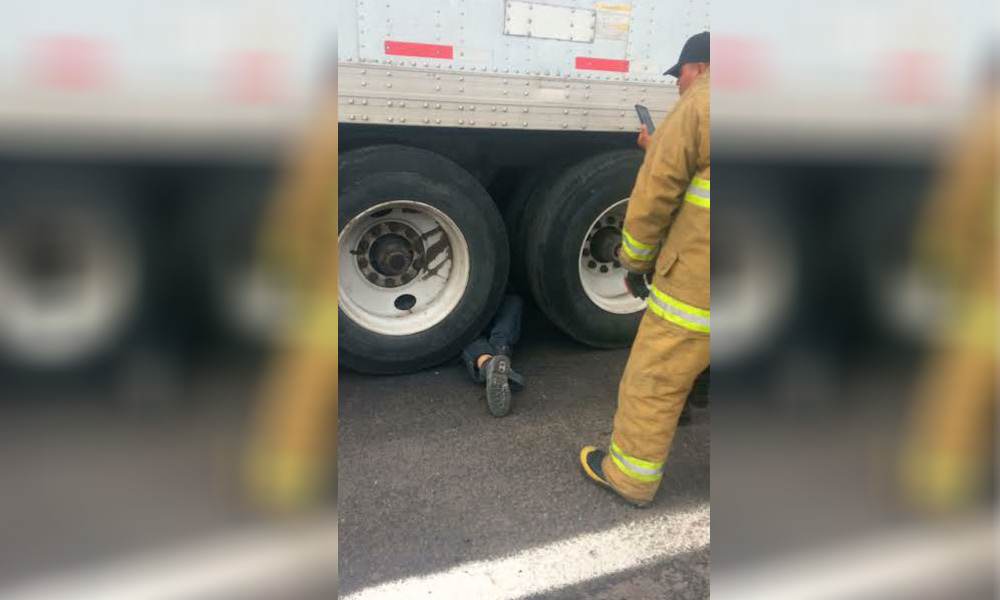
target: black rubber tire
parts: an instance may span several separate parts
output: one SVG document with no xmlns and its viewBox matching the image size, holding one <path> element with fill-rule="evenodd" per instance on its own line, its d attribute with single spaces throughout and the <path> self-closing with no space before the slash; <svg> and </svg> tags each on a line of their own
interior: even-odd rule
<svg viewBox="0 0 1000 600">
<path fill-rule="evenodd" d="M 469 283 L 461 300 L 452 313 L 434 327 L 422 332 L 405 336 L 385 336 L 366 330 L 355 323 L 341 310 L 339 324 L 339 352 L 341 365 L 357 371 L 375 374 L 390 374 L 410 372 L 434 366 L 454 357 L 486 327 L 502 300 L 509 269 L 509 254 L 507 236 L 500 214 L 486 191 L 470 174 L 454 163 L 431 152 L 399 146 L 379 146 L 357 150 L 341 157 L 341 194 L 339 198 L 338 231 L 359 214 L 381 203 L 404 198 L 424 203 L 441 211 L 451 218 L 464 235 L 469 248 L 471 269 Z"/>
<path fill-rule="evenodd" d="M 545 191 L 550 187 L 552 183 L 570 164 L 555 166 L 523 172 L 516 188 L 512 193 L 503 211 L 511 248 L 511 285 L 520 292 L 531 294 L 531 288 L 528 276 L 528 264 L 525 251 L 532 226 L 531 220 L 535 206 L 544 200 Z"/>
<path fill-rule="evenodd" d="M 918 227 L 926 209 L 927 191 L 931 184 L 922 173 L 888 171 L 860 190 L 852 188 L 844 203 L 855 202 L 844 225 L 844 238 L 854 241 L 849 247 L 853 279 L 849 283 L 859 291 L 862 322 L 860 328 L 873 334 L 879 342 L 888 344 L 895 349 L 920 348 L 936 340 L 934 325 L 941 310 L 921 311 L 921 318 L 900 319 L 900 315 L 906 314 L 902 307 L 893 305 L 891 292 L 901 274 L 916 267 L 914 250 Z M 928 291 L 938 292 L 927 281 Z"/>
<path fill-rule="evenodd" d="M 550 319 L 567 334 L 584 344 L 604 348 L 624 347 L 632 343 L 643 311 L 625 315 L 614 314 L 601 309 L 587 297 L 579 277 L 578 262 L 580 247 L 590 226 L 601 213 L 630 194 L 644 154 L 636 149 L 609 152 L 589 158 L 565 170 L 535 190 L 536 199 L 529 203 L 523 220 L 531 226 L 524 247 L 531 290 L 536 301 Z"/>
<path fill-rule="evenodd" d="M 125 351 L 139 325 L 147 299 L 145 292 L 148 277 L 147 252 L 138 230 L 138 221 L 132 213 L 131 191 L 117 173 L 70 167 L 27 167 L 14 172 L 0 174 L 0 237 L 8 227 L 16 232 L 26 222 L 43 223 L 50 219 L 81 218 L 97 229 L 100 239 L 116 243 L 112 252 L 127 262 L 126 268 L 135 276 L 134 284 L 116 317 L 108 322 L 89 348 L 85 346 L 75 354 L 52 360 L 36 358 L 17 347 L 0 350 L 0 380 L 4 374 L 51 379 L 51 375 L 68 376 L 81 375 L 110 364 Z M 76 240 L 78 235 L 68 235 L 67 239 Z"/>
</svg>

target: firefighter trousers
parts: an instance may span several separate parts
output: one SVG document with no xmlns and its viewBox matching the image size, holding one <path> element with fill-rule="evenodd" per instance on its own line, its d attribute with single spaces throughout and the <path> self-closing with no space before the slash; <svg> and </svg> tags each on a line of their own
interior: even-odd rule
<svg viewBox="0 0 1000 600">
<path fill-rule="evenodd" d="M 613 487 L 626 497 L 645 503 L 652 500 L 660 484 L 664 464 L 668 457 L 681 412 L 697 377 L 708 367 L 710 360 L 710 338 L 708 334 L 692 331 L 673 324 L 648 309 L 643 318 L 619 387 L 618 403 L 610 449 L 603 465 L 603 471 Z"/>
</svg>

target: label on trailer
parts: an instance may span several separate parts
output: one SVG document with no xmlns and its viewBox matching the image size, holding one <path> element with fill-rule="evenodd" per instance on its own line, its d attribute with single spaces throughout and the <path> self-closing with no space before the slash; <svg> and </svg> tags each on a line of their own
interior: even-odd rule
<svg viewBox="0 0 1000 600">
<path fill-rule="evenodd" d="M 627 5 L 602 3 L 598 3 L 594 5 L 597 10 L 595 26 L 595 39 L 614 41 L 628 41 L 631 18 L 631 7 Z"/>
<path fill-rule="evenodd" d="M 608 11 L 624 13 L 631 13 L 631 6 L 627 4 L 619 4 L 599 2 L 595 4 L 595 9 L 601 11 Z"/>
<path fill-rule="evenodd" d="M 595 11 L 519 1 L 508 1 L 506 5 L 505 26 L 504 31 L 506 35 L 591 43 L 595 37 Z"/>
</svg>

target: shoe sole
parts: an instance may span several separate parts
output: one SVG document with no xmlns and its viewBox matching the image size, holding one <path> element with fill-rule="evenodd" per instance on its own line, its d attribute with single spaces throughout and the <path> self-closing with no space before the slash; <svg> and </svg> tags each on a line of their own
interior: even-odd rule
<svg viewBox="0 0 1000 600">
<path fill-rule="evenodd" d="M 509 413 L 511 406 L 511 393 L 508 378 L 508 373 L 510 369 L 510 363 L 508 359 L 498 357 L 487 366 L 486 379 L 486 390 L 487 402 L 490 413 L 497 418 L 504 417 Z"/>
</svg>

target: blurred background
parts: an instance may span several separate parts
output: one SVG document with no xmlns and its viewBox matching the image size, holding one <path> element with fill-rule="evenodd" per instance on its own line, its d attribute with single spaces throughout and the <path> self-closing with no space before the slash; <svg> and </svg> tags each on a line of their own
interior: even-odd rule
<svg viewBox="0 0 1000 600">
<path fill-rule="evenodd" d="M 289 590 L 329 598 L 337 519 L 331 507 L 303 518 L 275 520 L 247 496 L 241 477 L 270 353 L 290 324 L 281 321 L 294 294 L 254 262 L 261 229 L 277 191 L 295 148 L 335 79 L 336 20 L 330 3 L 317 0 L 89 0 L 0 0 L 0 342 L 0 598 L 154 598 L 297 597 Z M 996 564 L 994 510 L 996 360 L 997 6 L 990 1 L 844 0 L 834 3 L 725 0 L 714 5 L 713 119 L 721 198 L 715 219 L 712 467 L 714 592 L 724 598 L 993 597 Z M 279 240 L 269 245 L 276 262 L 295 262 L 296 248 Z M 301 339 L 285 355 L 293 365 L 304 343 Z"/>
<path fill-rule="evenodd" d="M 996 380 L 995 309 L 997 166 L 997 5 L 991 2 L 764 2 L 717 2 L 713 4 L 713 138 L 720 203 L 713 224 L 713 390 L 712 474 L 713 592 L 719 598 L 995 597 L 994 452 Z"/>
<path fill-rule="evenodd" d="M 282 438 L 271 416 L 255 417 L 283 367 L 270 368 L 270 352 L 285 336 L 292 283 L 260 267 L 258 248 L 295 149 L 314 127 L 316 107 L 335 85 L 336 19 L 331 3 L 314 0 L 92 0 L 0 1 L 0 229 L 0 598 L 295 597 L 293 584 L 329 598 L 336 576 L 336 525 L 332 499 L 323 510 L 293 520 L 272 518 L 278 499 L 248 496 L 248 479 L 274 492 L 277 471 L 292 485 L 295 458 L 276 457 Z M 302 341 L 288 341 L 284 357 L 302 350 Z M 281 240 L 270 243 L 272 255 L 281 254 Z"/>
</svg>

